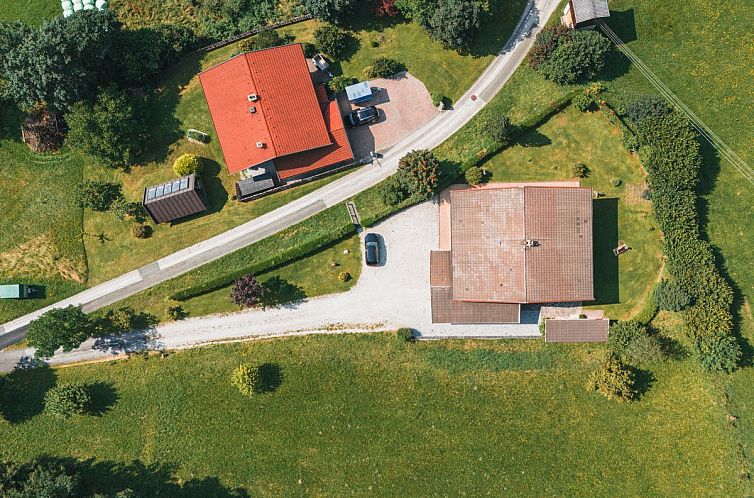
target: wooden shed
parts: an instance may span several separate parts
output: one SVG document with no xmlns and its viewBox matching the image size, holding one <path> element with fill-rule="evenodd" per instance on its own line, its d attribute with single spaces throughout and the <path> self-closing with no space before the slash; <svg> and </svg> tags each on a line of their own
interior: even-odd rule
<svg viewBox="0 0 754 498">
<path fill-rule="evenodd" d="M 610 16 L 608 4 L 608 0 L 569 0 L 564 9 L 561 19 L 562 24 L 571 28 L 578 29 L 593 29 L 599 21 Z"/>
<path fill-rule="evenodd" d="M 147 212 L 155 223 L 165 223 L 206 211 L 206 198 L 201 181 L 194 173 L 162 184 L 149 187 L 144 190 L 143 204 Z"/>
</svg>

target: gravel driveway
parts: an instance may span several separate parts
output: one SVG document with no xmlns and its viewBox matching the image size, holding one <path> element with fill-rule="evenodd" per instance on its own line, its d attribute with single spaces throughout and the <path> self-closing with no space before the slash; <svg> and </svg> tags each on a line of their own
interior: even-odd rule
<svg viewBox="0 0 754 498">
<path fill-rule="evenodd" d="M 102 359 L 126 351 L 144 349 L 183 349 L 203 344 L 234 341 L 246 338 L 317 333 L 348 332 L 367 332 L 379 330 L 393 330 L 404 326 L 414 328 L 423 338 L 480 337 L 539 337 L 538 325 L 456 325 L 431 323 L 429 279 L 429 251 L 438 247 L 438 225 L 439 211 L 436 201 L 429 201 L 403 211 L 369 230 L 380 235 L 384 241 L 382 265 L 375 267 L 364 266 L 359 281 L 350 291 L 311 299 L 297 304 L 265 309 L 255 309 L 219 315 L 212 315 L 164 324 L 149 332 L 135 333 L 131 338 L 110 344 L 88 340 L 79 349 L 69 353 L 56 355 L 49 363 L 56 364 Z M 0 351 L 0 371 L 14 366 L 22 356 L 34 354 L 32 350 Z"/>
</svg>

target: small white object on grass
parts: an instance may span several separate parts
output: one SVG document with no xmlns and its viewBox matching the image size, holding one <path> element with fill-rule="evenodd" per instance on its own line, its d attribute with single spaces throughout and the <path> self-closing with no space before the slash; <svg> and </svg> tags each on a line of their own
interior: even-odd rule
<svg viewBox="0 0 754 498">
<path fill-rule="evenodd" d="M 343 252 L 343 254 L 349 254 L 350 252 L 350 250 L 349 249 L 345 249 Z"/>
</svg>

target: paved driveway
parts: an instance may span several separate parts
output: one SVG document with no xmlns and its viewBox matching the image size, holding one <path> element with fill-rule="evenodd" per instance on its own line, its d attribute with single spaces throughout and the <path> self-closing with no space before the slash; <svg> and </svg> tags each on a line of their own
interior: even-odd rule
<svg viewBox="0 0 754 498">
<path fill-rule="evenodd" d="M 343 98 L 340 103 L 344 115 L 357 107 L 373 105 L 377 106 L 380 112 L 380 118 L 374 123 L 353 128 L 348 131 L 355 157 L 359 158 L 368 156 L 371 151 L 384 151 L 427 123 L 441 112 L 432 103 L 431 97 L 423 82 L 404 71 L 390 78 L 381 78 L 370 80 L 374 96 L 372 100 L 359 106 L 351 105 Z"/>
</svg>

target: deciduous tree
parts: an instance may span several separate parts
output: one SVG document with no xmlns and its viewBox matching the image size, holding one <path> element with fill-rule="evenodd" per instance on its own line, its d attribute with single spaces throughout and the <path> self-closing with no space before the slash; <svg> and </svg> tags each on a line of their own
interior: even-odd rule
<svg viewBox="0 0 754 498">
<path fill-rule="evenodd" d="M 92 323 L 89 317 L 79 308 L 71 305 L 65 308 L 52 309 L 30 323 L 26 336 L 28 344 L 36 349 L 35 357 L 44 358 L 53 356 L 56 350 L 62 347 L 65 352 L 70 351 L 76 348 L 89 337 L 92 331 Z"/>
</svg>

